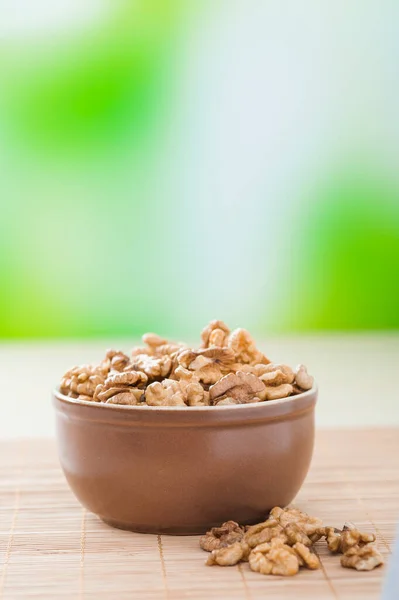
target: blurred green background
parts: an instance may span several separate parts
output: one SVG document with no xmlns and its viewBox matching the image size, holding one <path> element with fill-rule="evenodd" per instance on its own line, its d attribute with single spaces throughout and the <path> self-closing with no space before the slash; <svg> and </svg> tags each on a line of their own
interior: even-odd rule
<svg viewBox="0 0 399 600">
<path fill-rule="evenodd" d="M 1 10 L 0 113 L 0 338 L 52 338 L 138 335 L 147 329 L 178 337 L 193 337 L 210 318 L 221 318 L 235 326 L 244 325 L 259 333 L 295 331 L 389 330 L 399 328 L 399 75 L 397 71 L 399 6 L 384 0 L 325 3 L 295 2 L 144 0 L 18 1 Z"/>
</svg>

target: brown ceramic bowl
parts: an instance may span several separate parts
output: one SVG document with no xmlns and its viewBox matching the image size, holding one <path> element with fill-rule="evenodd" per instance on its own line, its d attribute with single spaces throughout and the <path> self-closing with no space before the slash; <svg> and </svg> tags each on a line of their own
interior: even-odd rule
<svg viewBox="0 0 399 600">
<path fill-rule="evenodd" d="M 261 521 L 274 505 L 288 505 L 298 492 L 309 468 L 314 444 L 314 411 L 318 389 L 314 389 L 293 397 L 261 403 L 218 407 L 130 407 L 78 401 L 64 396 L 58 391 L 54 392 L 59 456 L 66 478 L 79 501 L 88 509 L 112 526 L 139 532 L 175 534 L 200 534 L 230 518 L 244 525 Z"/>
</svg>

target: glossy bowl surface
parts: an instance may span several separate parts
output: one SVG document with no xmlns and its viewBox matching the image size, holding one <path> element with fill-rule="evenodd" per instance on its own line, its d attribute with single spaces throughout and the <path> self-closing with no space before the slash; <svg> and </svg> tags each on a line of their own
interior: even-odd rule
<svg viewBox="0 0 399 600">
<path fill-rule="evenodd" d="M 170 534 L 200 534 L 230 518 L 244 525 L 261 521 L 274 505 L 288 505 L 298 492 L 307 473 L 311 461 L 314 439 L 314 412 L 318 389 L 314 389 L 294 397 L 261 403 L 218 407 L 130 407 L 78 401 L 54 392 L 59 457 L 63 470 L 71 488 L 80 502 L 107 523 L 113 526 L 138 532 Z"/>
</svg>

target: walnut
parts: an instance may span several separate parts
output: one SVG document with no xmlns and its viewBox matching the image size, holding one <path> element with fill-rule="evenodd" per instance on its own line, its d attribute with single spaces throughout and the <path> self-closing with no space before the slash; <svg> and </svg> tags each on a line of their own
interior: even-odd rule
<svg viewBox="0 0 399 600">
<path fill-rule="evenodd" d="M 164 343 L 160 345 L 150 344 L 144 347 L 134 347 L 131 351 L 131 356 L 134 358 L 139 355 L 158 356 L 162 356 L 167 355 L 173 358 L 178 352 L 187 347 L 181 343 L 170 343 L 165 340 L 161 340 L 167 343 Z M 156 334 L 145 334 L 143 338 L 147 335 L 151 336 L 149 339 L 150 342 L 155 342 Z M 163 338 L 158 338 L 160 340 Z"/>
<path fill-rule="evenodd" d="M 291 395 L 296 395 L 301 394 L 305 391 L 299 387 L 299 386 L 295 384 L 297 383 L 293 383 L 292 386 L 292 390 Z"/>
<path fill-rule="evenodd" d="M 225 346 L 225 343 L 230 330 L 227 326 L 223 321 L 213 320 L 202 330 L 201 335 L 202 344 L 200 345 L 204 348 L 208 348 L 210 346 Z"/>
<path fill-rule="evenodd" d="M 145 398 L 148 405 L 153 406 L 184 406 L 185 404 L 184 397 L 179 385 L 175 380 L 166 379 L 161 382 L 154 382 L 148 386 L 145 392 Z"/>
<path fill-rule="evenodd" d="M 368 543 L 361 546 L 357 545 L 350 547 L 341 558 L 341 565 L 344 567 L 364 571 L 368 571 L 372 570 L 378 566 L 384 564 L 384 560 L 381 554 L 373 544 Z"/>
<path fill-rule="evenodd" d="M 236 522 L 231 520 L 224 523 L 219 527 L 215 527 L 213 528 L 200 538 L 200 547 L 204 550 L 210 552 L 230 545 L 236 542 L 241 541 L 244 535 L 244 529 Z"/>
<path fill-rule="evenodd" d="M 255 366 L 256 375 L 268 386 L 278 386 L 282 384 L 292 384 L 294 380 L 295 376 L 293 370 L 289 366 L 284 364 L 279 364 L 272 363 L 265 365 L 261 364 Z"/>
<path fill-rule="evenodd" d="M 278 520 L 271 518 L 266 519 L 268 520 L 252 525 L 248 525 L 246 528 L 246 534 L 252 535 L 253 534 L 258 533 L 264 529 L 267 528 L 272 528 L 278 526 L 279 524 Z"/>
<path fill-rule="evenodd" d="M 209 390 L 210 398 L 213 403 L 219 396 L 227 396 L 239 401 L 241 403 L 245 403 L 251 401 L 253 397 L 263 391 L 265 386 L 257 377 L 252 374 L 239 371 L 236 373 L 231 373 L 221 378 L 218 382 L 211 386 Z"/>
<path fill-rule="evenodd" d="M 251 373 L 259 378 L 267 386 L 259 396 L 261 401 L 283 398 L 288 396 L 294 393 L 294 372 L 288 365 L 272 363 L 266 364 L 262 363 L 252 364 L 234 363 L 231 368 L 234 373 L 240 370 L 247 373 Z M 303 389 L 297 388 L 296 393 L 303 393 Z"/>
<path fill-rule="evenodd" d="M 60 387 L 61 392 L 72 397 L 84 396 L 93 400 L 94 393 L 98 385 L 104 383 L 105 380 L 108 373 L 108 367 L 103 365 L 97 366 L 97 367 L 90 365 L 83 365 L 74 367 L 65 373 L 61 380 Z"/>
<path fill-rule="evenodd" d="M 95 401 L 111 404 L 116 404 L 135 405 L 139 404 L 144 393 L 143 386 L 147 381 L 147 377 L 144 372 L 135 371 L 123 373 L 114 373 L 108 376 L 105 382 L 97 386 L 94 397 Z"/>
<path fill-rule="evenodd" d="M 111 349 L 107 351 L 106 356 L 104 363 L 108 365 L 108 370 L 116 371 L 121 372 L 129 365 L 130 361 L 129 357 L 121 351 L 118 351 Z"/>
<path fill-rule="evenodd" d="M 216 565 L 223 566 L 231 566 L 235 565 L 241 561 L 247 559 L 250 550 L 248 546 L 244 543 L 237 541 L 232 544 L 225 547 L 221 547 L 212 551 L 207 560 L 205 564 L 208 566 Z"/>
<path fill-rule="evenodd" d="M 257 365 L 246 364 L 238 362 L 235 362 L 231 367 L 231 372 L 236 373 L 234 372 L 241 371 L 246 373 L 250 373 L 254 375 L 258 376 L 256 369 Z"/>
<path fill-rule="evenodd" d="M 295 371 L 295 380 L 297 385 L 303 390 L 308 390 L 312 388 L 314 381 L 313 377 L 308 374 L 307 370 L 305 365 L 299 364 Z"/>
<path fill-rule="evenodd" d="M 306 369 L 301 365 L 297 368 L 296 379 L 291 368 L 285 364 L 273 363 L 259 351 L 247 330 L 239 328 L 231 332 L 225 323 L 216 320 L 210 322 L 201 333 L 201 347 L 197 349 L 188 348 L 185 344 L 172 342 L 154 333 L 143 334 L 144 346 L 133 348 L 129 356 L 119 350 L 108 350 L 105 357 L 98 366 L 82 365 L 69 370 L 62 378 L 60 386 L 61 392 L 71 397 L 87 401 L 134 404 L 145 402 L 150 405 L 223 406 L 247 403 L 254 403 L 282 398 L 303 392 L 306 387 Z M 116 383 L 108 377 L 118 374 L 126 374 L 139 371 L 147 380 L 130 383 L 120 380 Z M 162 385 L 152 386 L 154 382 Z"/>
<path fill-rule="evenodd" d="M 186 345 L 182 343 L 167 343 L 156 347 L 156 354 L 159 355 L 163 356 L 167 355 L 171 357 L 171 358 L 175 357 L 178 353 L 185 349 L 186 349 Z"/>
<path fill-rule="evenodd" d="M 325 535 L 328 547 L 330 551 L 335 553 L 340 552 L 341 542 L 341 536 L 342 530 L 332 527 L 324 527 L 325 532 L 324 535 Z"/>
<path fill-rule="evenodd" d="M 132 405 L 137 405 L 141 403 L 143 396 L 143 390 L 136 388 L 129 388 L 128 390 L 124 390 L 124 388 L 116 387 L 114 388 L 110 388 L 102 397 L 100 393 L 99 395 L 101 401 L 107 404 Z"/>
<path fill-rule="evenodd" d="M 249 563 L 251 570 L 265 574 L 288 576 L 293 576 L 299 571 L 299 562 L 297 554 L 288 546 L 279 539 L 273 538 L 270 543 L 264 543 L 257 546 L 252 550 L 249 556 Z"/>
<path fill-rule="evenodd" d="M 264 522 L 247 528 L 244 538 L 248 544 L 252 547 L 265 542 L 269 542 L 276 537 L 289 546 L 293 546 L 297 543 L 300 543 L 309 547 L 313 544 L 313 542 L 298 523 L 294 522 L 288 522 L 284 527 L 277 519 L 271 518 Z"/>
<path fill-rule="evenodd" d="M 172 367 L 172 359 L 167 355 L 159 357 L 150 356 L 145 354 L 141 354 L 133 357 L 132 362 L 131 369 L 144 372 L 150 380 L 168 377 Z"/>
<path fill-rule="evenodd" d="M 269 518 L 276 519 L 284 528 L 289 524 L 294 523 L 301 528 L 304 533 L 309 537 L 317 533 L 317 530 L 324 525 L 321 520 L 315 517 L 311 517 L 305 513 L 297 509 L 289 507 L 285 509 L 278 507 L 274 507 L 270 512 Z"/>
<path fill-rule="evenodd" d="M 292 394 L 293 390 L 292 383 L 294 380 L 294 374 L 292 370 L 288 365 L 271 363 L 267 365 L 259 364 L 254 367 L 254 372 L 265 385 L 265 389 L 259 394 L 260 400 L 273 400 L 287 397 Z"/>
<path fill-rule="evenodd" d="M 286 542 L 288 545 L 293 546 L 297 543 L 301 544 L 308 547 L 312 546 L 312 541 L 305 532 L 302 528 L 301 525 L 295 522 L 290 522 L 284 527 L 283 531 L 287 541 Z"/>
<path fill-rule="evenodd" d="M 342 531 L 331 527 L 326 527 L 326 537 L 328 546 L 331 551 L 334 552 L 346 553 L 348 549 L 354 546 L 361 546 L 375 541 L 375 537 L 374 534 L 363 533 L 357 530 L 353 523 L 348 522 L 344 524 Z"/>
<path fill-rule="evenodd" d="M 181 381 L 179 380 L 199 381 L 199 379 L 196 372 L 191 371 L 180 365 L 175 368 L 175 369 L 173 373 L 170 378 L 177 379 L 175 380 Z"/>
<path fill-rule="evenodd" d="M 311 570 L 320 569 L 320 561 L 317 555 L 310 550 L 306 545 L 300 542 L 298 542 L 293 545 L 293 549 L 294 549 L 298 557 L 298 561 L 300 566 L 304 566 Z"/>
<path fill-rule="evenodd" d="M 344 553 L 351 547 L 355 545 L 362 545 L 376 541 L 375 540 L 375 535 L 371 533 L 364 533 L 357 530 L 354 524 L 350 522 L 346 522 L 344 525 L 341 536 L 341 544 L 342 552 Z"/>
<path fill-rule="evenodd" d="M 134 347 L 131 351 L 131 355 L 133 359 L 137 356 L 140 355 L 144 354 L 148 355 L 152 355 L 150 348 L 146 347 L 142 347 L 136 346 L 138 347 Z"/>
<path fill-rule="evenodd" d="M 155 406 L 172 406 L 176 405 L 203 406 L 209 404 L 209 393 L 203 388 L 199 382 L 193 379 L 185 379 L 179 380 L 165 379 L 161 382 L 154 382 L 147 387 L 145 394 L 147 404 Z"/>
<path fill-rule="evenodd" d="M 147 375 L 143 372 L 136 370 L 127 372 L 110 374 L 107 378 L 105 384 L 109 386 L 112 385 L 128 385 L 138 387 L 142 387 L 147 383 L 148 379 Z"/>
<path fill-rule="evenodd" d="M 224 374 L 228 373 L 233 362 L 234 358 L 234 354 L 228 348 L 207 348 L 199 351 L 186 350 L 182 352 L 177 356 L 177 360 L 180 366 L 194 372 L 199 380 L 206 384 L 210 385 L 216 383 Z"/>
<path fill-rule="evenodd" d="M 374 535 L 359 532 L 352 523 L 345 523 L 342 530 L 323 526 L 320 520 L 292 507 L 286 508 L 275 507 L 270 512 L 270 516 L 266 521 L 244 528 L 234 521 L 229 521 L 218 527 L 213 528 L 200 538 L 200 548 L 212 553 L 205 564 L 223 566 L 234 565 L 243 560 L 248 560 L 251 569 L 260 573 L 287 576 L 295 575 L 301 566 L 312 570 L 319 569 L 321 565 L 319 558 L 312 550 L 313 543 L 325 536 L 331 550 L 343 552 L 341 562 L 342 566 L 359 570 L 371 570 L 384 562 L 382 556 L 371 542 L 375 539 Z"/>
<path fill-rule="evenodd" d="M 147 333 L 142 336 L 142 341 L 148 346 L 142 350 L 141 348 L 133 349 L 132 353 L 136 356 L 139 354 L 145 354 L 153 356 L 168 356 L 172 357 L 182 350 L 186 348 L 186 345 L 182 343 L 169 342 L 165 339 L 154 333 Z"/>
<path fill-rule="evenodd" d="M 151 351 L 152 352 L 156 351 L 157 347 L 164 345 L 168 343 L 167 340 L 154 333 L 147 333 L 142 336 L 142 339 L 143 343 L 147 345 Z"/>
<path fill-rule="evenodd" d="M 259 397 L 262 401 L 267 400 L 274 400 L 278 399 L 285 398 L 291 395 L 293 389 L 291 384 L 282 384 L 282 385 L 267 387 L 259 394 Z"/>
<path fill-rule="evenodd" d="M 211 360 L 202 356 L 197 356 L 192 362 L 190 366 L 198 379 L 202 381 L 204 384 L 209 385 L 216 383 L 223 375 L 219 365 L 215 363 Z"/>
<path fill-rule="evenodd" d="M 283 384 L 287 383 L 286 380 L 285 374 L 281 370 L 277 369 L 271 372 L 267 373 L 266 373 L 259 377 L 264 383 L 267 386 L 279 386 Z"/>
<path fill-rule="evenodd" d="M 216 347 L 223 347 L 225 344 L 227 336 L 226 332 L 222 329 L 218 328 L 215 328 L 211 333 L 209 337 L 209 347 L 215 346 Z"/>
<path fill-rule="evenodd" d="M 204 389 L 203 387 L 195 377 L 190 378 L 192 379 L 187 378 L 179 380 L 173 385 L 174 389 L 182 394 L 185 404 L 189 406 L 202 406 L 210 404 L 209 396 L 209 392 Z"/>
<path fill-rule="evenodd" d="M 240 404 L 240 401 L 230 397 L 225 396 L 221 396 L 221 397 L 216 399 L 216 400 L 213 404 L 216 406 L 235 405 Z"/>
<path fill-rule="evenodd" d="M 209 396 L 209 392 L 203 389 L 200 383 L 193 381 L 188 382 L 186 386 L 180 384 L 182 388 L 183 394 L 185 399 L 185 403 L 189 406 L 205 406 L 210 404 Z"/>
<path fill-rule="evenodd" d="M 284 528 L 274 519 L 268 519 L 267 521 L 248 527 L 244 537 L 245 541 L 252 549 L 260 544 L 269 542 L 273 539 L 278 538 L 285 543 L 287 539 L 284 533 Z"/>
<path fill-rule="evenodd" d="M 253 339 L 247 330 L 239 328 L 229 334 L 227 346 L 235 353 L 236 362 L 239 362 L 249 364 L 257 364 L 262 363 L 267 364 L 270 362 L 268 358 L 263 355 L 263 353 L 258 350 Z"/>
</svg>

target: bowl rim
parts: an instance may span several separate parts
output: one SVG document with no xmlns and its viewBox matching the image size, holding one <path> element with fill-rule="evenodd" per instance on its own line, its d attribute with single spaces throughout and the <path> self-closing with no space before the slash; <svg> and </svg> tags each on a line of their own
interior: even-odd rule
<svg viewBox="0 0 399 600">
<path fill-rule="evenodd" d="M 314 382 L 312 388 L 296 395 L 274 400 L 262 401 L 258 402 L 232 405 L 212 406 L 151 406 L 146 404 L 138 405 L 123 405 L 89 401 L 72 398 L 61 393 L 58 387 L 54 388 L 53 393 L 53 397 L 60 401 L 70 405 L 76 406 L 89 407 L 93 409 L 98 409 L 132 413 L 137 412 L 141 413 L 146 412 L 152 413 L 159 412 L 174 412 L 190 414 L 194 412 L 209 413 L 236 411 L 244 411 L 251 408 L 256 410 L 261 407 L 285 405 L 294 404 L 305 398 L 318 394 L 318 386 Z"/>
</svg>

